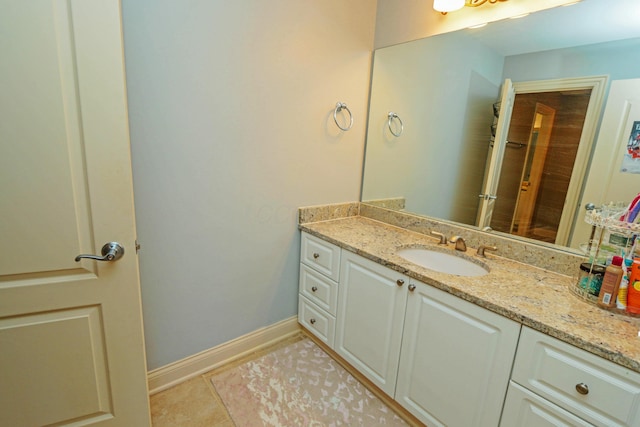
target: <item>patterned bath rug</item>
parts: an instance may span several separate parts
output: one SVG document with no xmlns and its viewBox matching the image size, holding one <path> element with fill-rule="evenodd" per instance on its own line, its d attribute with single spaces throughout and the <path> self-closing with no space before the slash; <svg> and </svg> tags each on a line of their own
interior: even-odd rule
<svg viewBox="0 0 640 427">
<path fill-rule="evenodd" d="M 211 381 L 237 427 L 255 427 L 262 426 L 285 427 L 390 426 L 408 426 L 403 420 L 313 342 L 306 338 L 261 357 L 212 376 Z"/>
</svg>

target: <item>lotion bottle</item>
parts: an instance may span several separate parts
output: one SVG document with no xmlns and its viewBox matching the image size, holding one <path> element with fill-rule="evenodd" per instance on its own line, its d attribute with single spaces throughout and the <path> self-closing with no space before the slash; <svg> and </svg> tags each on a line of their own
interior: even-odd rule
<svg viewBox="0 0 640 427">
<path fill-rule="evenodd" d="M 623 277 L 620 283 L 618 294 L 616 301 L 616 305 L 618 309 L 625 310 L 627 306 L 627 302 L 628 288 L 630 279 L 631 271 L 631 267 L 634 260 L 626 258 L 623 264 Z"/>
<path fill-rule="evenodd" d="M 615 307 L 616 302 L 616 298 L 618 294 L 618 290 L 623 274 L 622 264 L 623 258 L 619 256 L 614 256 L 611 264 L 606 268 L 598 298 L 598 305 L 607 308 Z"/>
</svg>

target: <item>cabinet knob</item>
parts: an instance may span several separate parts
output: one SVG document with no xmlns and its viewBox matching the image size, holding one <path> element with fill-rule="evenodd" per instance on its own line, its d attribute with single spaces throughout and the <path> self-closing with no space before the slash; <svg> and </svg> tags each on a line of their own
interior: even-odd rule
<svg viewBox="0 0 640 427">
<path fill-rule="evenodd" d="M 575 386 L 577 392 L 583 395 L 587 395 L 589 392 L 589 390 L 588 385 L 587 385 L 583 383 L 580 383 Z"/>
<path fill-rule="evenodd" d="M 403 279 L 398 279 L 396 282 L 399 287 L 403 286 L 404 282 L 405 283 Z"/>
<path fill-rule="evenodd" d="M 318 253 L 313 253 L 313 258 L 315 259 L 319 258 L 320 254 Z"/>
<path fill-rule="evenodd" d="M 410 284 L 408 287 L 409 291 L 413 292 L 416 288 L 417 287 L 413 284 Z"/>
<path fill-rule="evenodd" d="M 316 286 L 314 286 L 311 288 L 312 292 L 313 292 L 315 293 L 318 289 Z"/>
<path fill-rule="evenodd" d="M 312 325 L 316 323 L 316 319 L 312 318 L 311 317 L 310 322 Z"/>
</svg>

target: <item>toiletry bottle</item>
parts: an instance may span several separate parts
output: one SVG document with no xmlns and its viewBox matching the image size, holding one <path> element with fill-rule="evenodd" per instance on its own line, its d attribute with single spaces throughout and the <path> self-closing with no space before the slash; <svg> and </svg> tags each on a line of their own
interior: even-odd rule
<svg viewBox="0 0 640 427">
<path fill-rule="evenodd" d="M 631 272 L 631 267 L 634 260 L 626 258 L 628 259 L 624 259 L 623 268 L 623 277 L 620 283 L 618 294 L 616 301 L 616 305 L 618 309 L 625 310 L 627 306 L 627 298 L 629 281 Z"/>
<path fill-rule="evenodd" d="M 635 258 L 631 267 L 628 289 L 627 298 L 627 312 L 636 314 L 640 314 L 640 258 Z"/>
<path fill-rule="evenodd" d="M 598 305 L 607 308 L 614 307 L 618 290 L 623 274 L 622 264 L 623 258 L 619 256 L 613 256 L 612 263 L 608 266 L 606 268 L 598 298 Z"/>
<path fill-rule="evenodd" d="M 597 264 L 593 264 L 590 269 L 589 280 L 587 284 L 587 292 L 592 295 L 597 297 L 599 294 L 603 279 L 606 267 L 602 265 Z"/>
</svg>

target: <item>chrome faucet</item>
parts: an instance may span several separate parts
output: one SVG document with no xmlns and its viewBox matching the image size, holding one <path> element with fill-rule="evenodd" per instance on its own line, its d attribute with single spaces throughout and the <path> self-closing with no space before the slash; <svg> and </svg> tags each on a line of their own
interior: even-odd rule
<svg viewBox="0 0 640 427">
<path fill-rule="evenodd" d="M 430 233 L 431 235 L 439 238 L 439 244 L 442 245 L 447 245 L 447 240 L 445 235 L 441 233 L 435 231 L 431 231 Z"/>
<path fill-rule="evenodd" d="M 493 251 L 497 251 L 497 247 L 495 246 L 488 246 L 482 245 L 478 247 L 477 251 L 477 255 L 486 258 L 485 252 L 486 250 Z"/>
<path fill-rule="evenodd" d="M 450 243 L 454 243 L 455 245 L 455 249 L 459 251 L 463 251 L 463 252 L 467 250 L 467 247 L 463 237 L 459 236 L 454 236 L 450 239 Z"/>
</svg>

